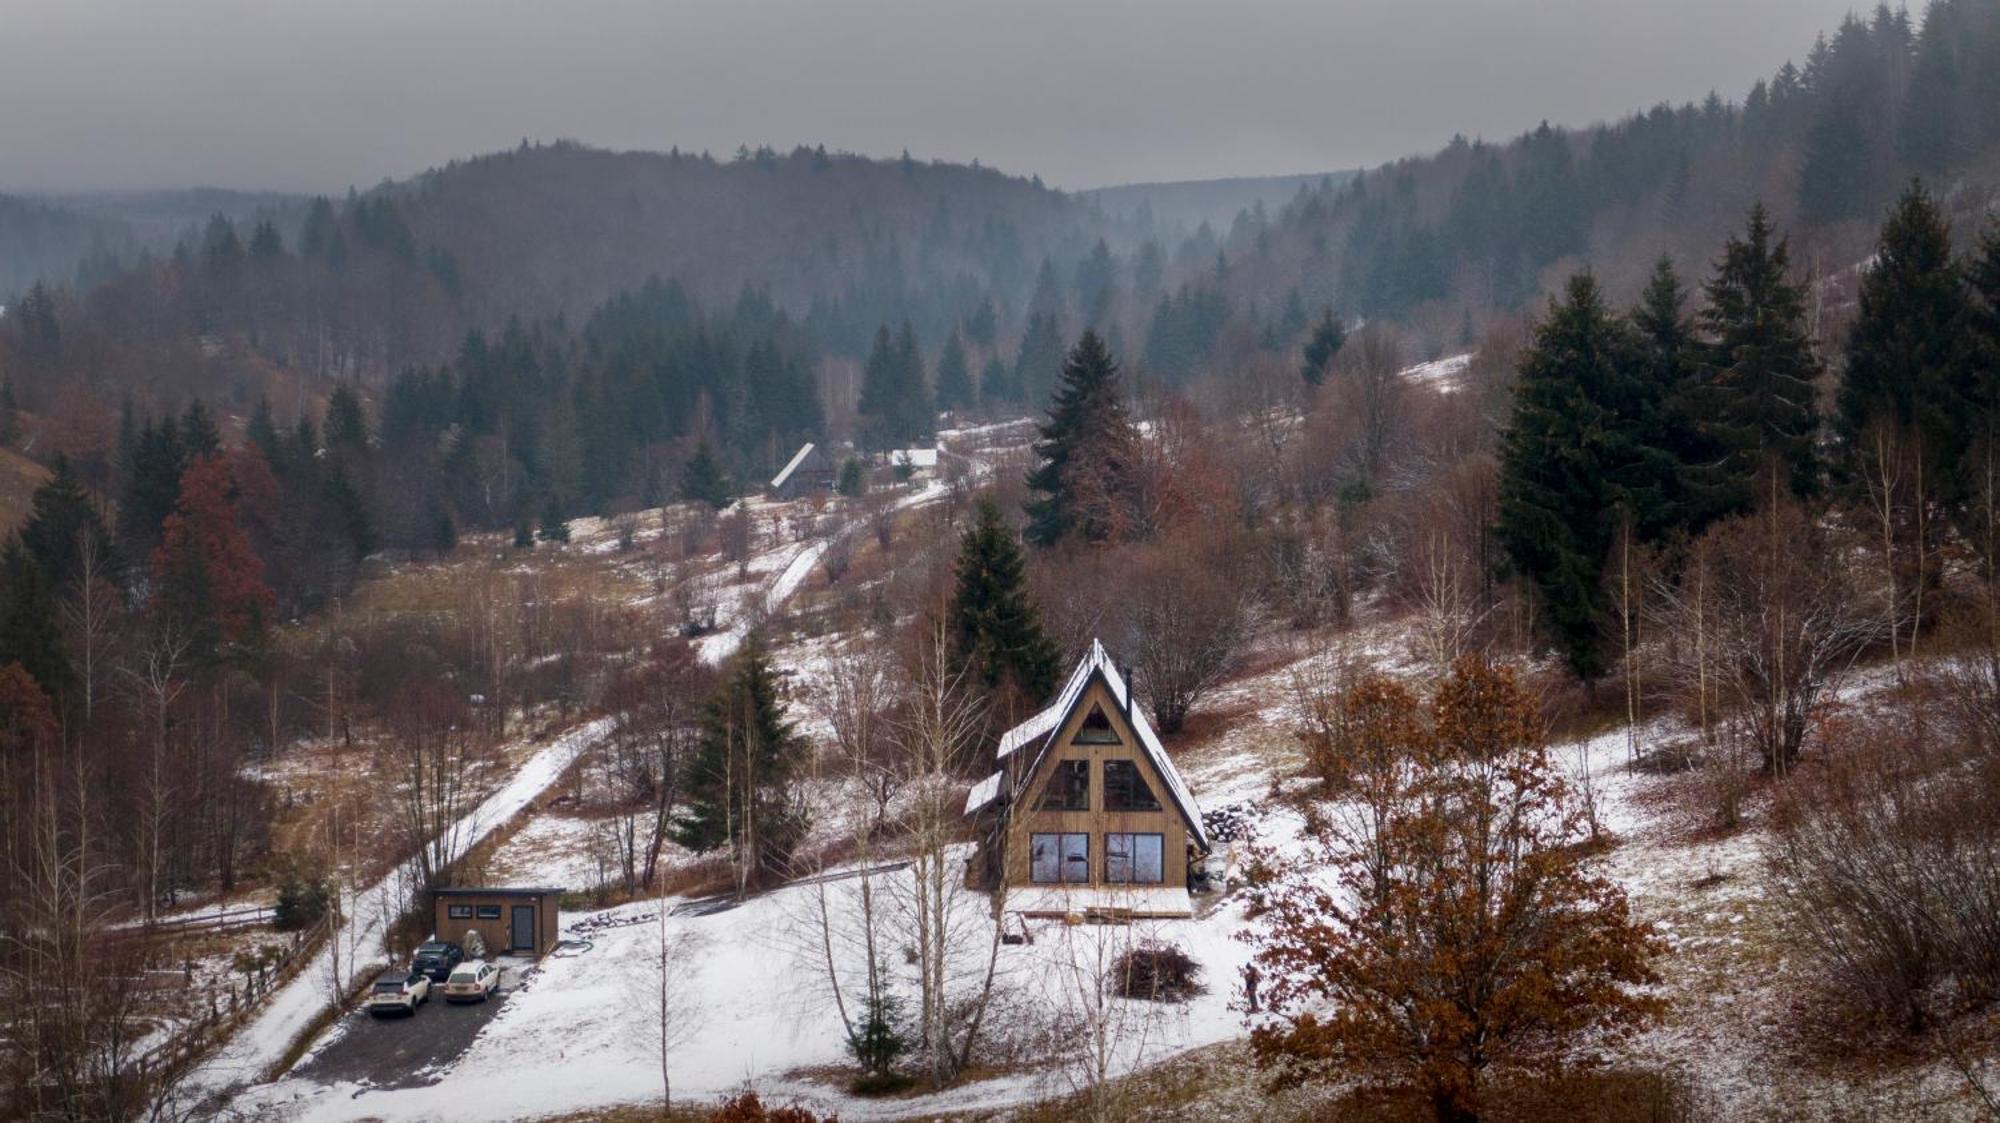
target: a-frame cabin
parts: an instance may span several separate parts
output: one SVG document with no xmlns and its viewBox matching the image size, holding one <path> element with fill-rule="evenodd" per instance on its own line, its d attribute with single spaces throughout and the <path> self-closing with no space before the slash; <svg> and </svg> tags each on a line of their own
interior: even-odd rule
<svg viewBox="0 0 2000 1123">
<path fill-rule="evenodd" d="M 978 826 L 979 848 L 968 868 L 968 883 L 979 889 L 1008 886 L 1005 910 L 1031 916 L 1062 916 L 1100 912 L 1137 917 L 1191 916 L 1189 867 L 1211 851 L 1198 807 L 1104 646 L 1095 640 L 1053 704 L 1004 734 L 996 750 L 997 770 L 970 791 L 965 812 Z"/>
</svg>

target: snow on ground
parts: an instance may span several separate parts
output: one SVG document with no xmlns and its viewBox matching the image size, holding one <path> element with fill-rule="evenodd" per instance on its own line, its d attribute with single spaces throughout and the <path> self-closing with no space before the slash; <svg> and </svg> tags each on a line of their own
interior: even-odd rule
<svg viewBox="0 0 2000 1123">
<path fill-rule="evenodd" d="M 394 913 L 397 887 L 415 877 L 414 858 L 362 893 L 343 932 L 332 937 L 292 980 L 267 999 L 257 1014 L 191 1075 L 187 1086 L 199 1096 L 220 1096 L 258 1080 L 282 1059 L 289 1048 L 329 1005 L 329 986 L 340 945 L 377 950 L 384 926 Z M 565 733 L 530 757 L 507 783 L 473 810 L 459 826 L 459 836 L 468 848 L 531 804 L 566 770 L 580 752 L 608 732 L 610 721 L 597 719 Z M 351 978 L 357 973 L 352 963 L 346 969 Z M 370 958 L 379 961 L 379 952 L 369 951 Z"/>
<path fill-rule="evenodd" d="M 1463 353 L 1408 367 L 1400 372 L 1400 376 L 1411 385 L 1429 387 L 1440 393 L 1453 393 L 1459 389 L 1461 377 L 1477 353 Z"/>
<path fill-rule="evenodd" d="M 290 1078 L 256 1090 L 239 1105 L 253 1113 L 298 1120 L 425 1120 L 466 1118 L 466 1104 L 492 1111 L 491 1088 L 505 1086 L 507 1114 L 522 1117 L 652 1099 L 660 1094 L 657 1009 L 646 1001 L 656 985 L 662 902 L 645 901 L 598 913 L 563 915 L 566 931 L 588 917 L 590 950 L 578 956 L 548 958 L 531 984 L 513 994 L 462 1057 L 425 1086 L 391 1090 Z M 750 1085 L 784 1101 L 796 1099 L 853 1120 L 997 1107 L 1064 1093 L 1070 1088 L 1061 1070 L 1011 1073 L 912 1101 L 860 1099 L 813 1079 L 813 1071 L 848 1063 L 838 1014 L 826 996 L 812 922 L 818 893 L 828 891 L 836 915 L 845 915 L 858 897 L 858 880 L 789 887 L 712 915 L 667 915 L 663 928 L 692 973 L 684 1043 L 670 1052 L 676 1097 L 713 1100 Z M 1000 974 L 1014 1009 L 1083 1010 L 1076 985 L 1140 939 L 1177 943 L 1205 965 L 1211 990 L 1182 1007 L 1113 999 L 1106 1034 L 1119 1073 L 1240 1034 L 1231 985 L 1250 950 L 1233 936 L 1242 923 L 1240 902 L 1205 920 L 1144 922 L 1126 927 L 1039 925 L 1034 944 L 1002 947 Z M 966 893 L 963 905 L 978 929 L 967 950 L 983 958 L 990 925 L 981 895 Z M 893 957 L 898 992 L 914 996 L 914 970 Z"/>
</svg>

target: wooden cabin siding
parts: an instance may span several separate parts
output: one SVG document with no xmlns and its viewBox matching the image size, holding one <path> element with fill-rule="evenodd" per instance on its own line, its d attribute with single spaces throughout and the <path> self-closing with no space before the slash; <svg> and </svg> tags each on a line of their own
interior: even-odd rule
<svg viewBox="0 0 2000 1123">
<path fill-rule="evenodd" d="M 1102 680 L 1094 681 L 1068 716 L 1009 818 L 1005 877 L 1011 886 L 1036 885 L 1031 876 L 1031 836 L 1040 833 L 1078 833 L 1090 835 L 1090 881 L 1065 884 L 1116 887 L 1126 884 L 1105 881 L 1106 835 L 1117 833 L 1158 834 L 1162 836 L 1162 886 L 1185 887 L 1188 873 L 1186 826 L 1165 781 L 1152 764 L 1128 718 Z M 1156 811 L 1116 811 L 1105 809 L 1104 763 L 1108 761 L 1131 761 L 1161 807 Z M 1090 761 L 1090 810 L 1039 810 L 1045 788 L 1062 760 Z M 1114 745 L 1078 743 L 1076 738 L 1088 716 L 1101 706 L 1121 742 Z M 1024 747 L 1022 755 L 1035 751 Z"/>
</svg>

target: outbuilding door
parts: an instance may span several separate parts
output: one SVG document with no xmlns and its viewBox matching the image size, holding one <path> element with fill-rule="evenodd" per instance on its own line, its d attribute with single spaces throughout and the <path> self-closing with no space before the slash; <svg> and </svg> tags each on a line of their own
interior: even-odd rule
<svg viewBox="0 0 2000 1123">
<path fill-rule="evenodd" d="M 511 922 L 511 949 L 533 951 L 535 947 L 535 907 L 530 905 L 516 905 L 512 907 Z"/>
</svg>

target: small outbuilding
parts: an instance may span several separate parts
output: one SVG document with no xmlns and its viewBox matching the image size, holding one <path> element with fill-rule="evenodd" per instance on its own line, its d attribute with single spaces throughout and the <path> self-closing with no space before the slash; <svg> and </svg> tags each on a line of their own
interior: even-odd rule
<svg viewBox="0 0 2000 1123">
<path fill-rule="evenodd" d="M 434 931 L 438 939 L 463 945 L 469 932 L 477 932 L 488 956 L 513 955 L 537 958 L 551 950 L 557 941 L 560 902 L 564 889 L 549 887 L 467 887 L 434 889 Z"/>
<path fill-rule="evenodd" d="M 1095 640 L 1053 704 L 1001 736 L 996 752 L 997 769 L 968 793 L 965 812 L 976 824 L 980 846 L 966 870 L 970 886 L 984 890 L 1007 886 L 1006 910 L 1029 916 L 1187 917 L 1192 914 L 1191 874 L 1212 850 L 1198 806 L 1105 648 Z"/>
<path fill-rule="evenodd" d="M 831 492 L 836 482 L 836 471 L 826 450 L 816 443 L 808 442 L 801 447 L 768 485 L 768 492 L 773 499 L 788 500 L 811 494 Z"/>
</svg>

